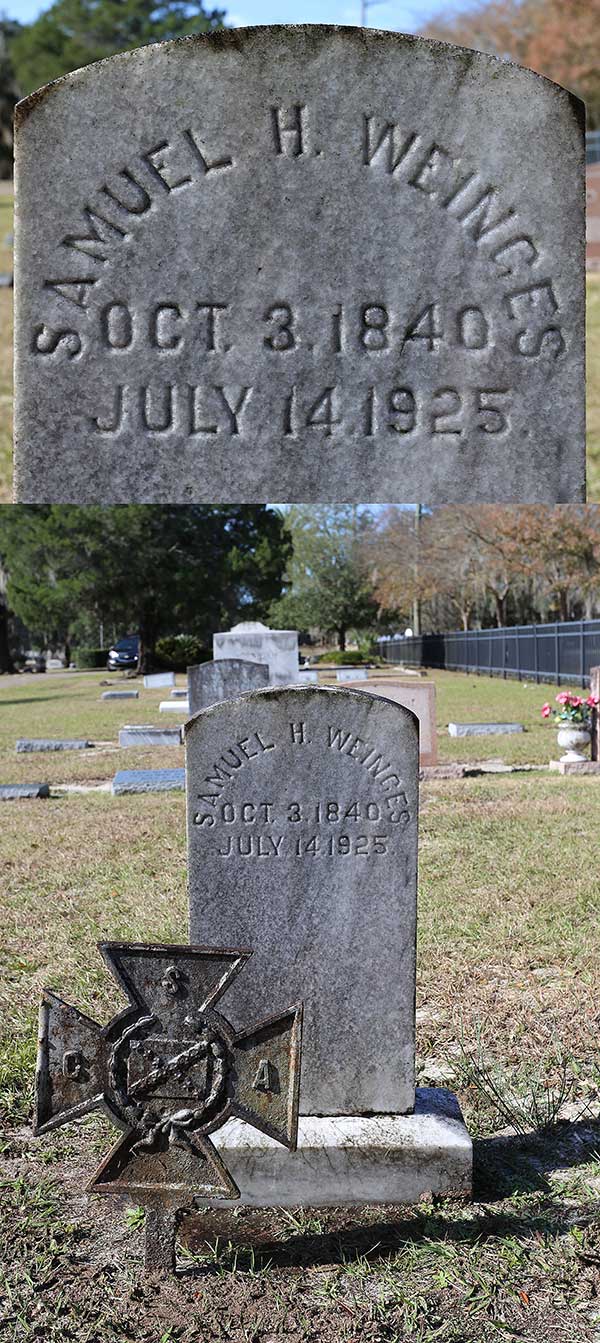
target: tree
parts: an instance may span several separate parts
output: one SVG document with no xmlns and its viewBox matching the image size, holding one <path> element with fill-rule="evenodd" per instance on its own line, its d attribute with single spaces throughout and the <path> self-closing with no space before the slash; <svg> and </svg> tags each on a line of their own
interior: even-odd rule
<svg viewBox="0 0 600 1343">
<path fill-rule="evenodd" d="M 272 601 L 279 595 L 290 548 L 283 518 L 265 506 L 159 506 L 129 505 L 110 508 L 62 505 L 16 506 L 0 511 L 0 551 L 7 572 L 7 602 L 44 646 L 64 646 L 67 659 L 74 632 L 81 628 L 82 617 L 93 627 L 101 621 L 140 636 L 140 670 L 151 663 L 157 639 L 165 634 L 192 633 L 208 643 L 214 631 L 242 617 L 253 619 L 263 617 Z"/>
<path fill-rule="evenodd" d="M 440 13 L 421 28 L 422 35 L 478 49 L 529 67 L 569 88 L 587 103 L 589 126 L 600 126 L 600 0 L 560 0 L 481 0 L 474 6 L 458 5 L 449 15 Z"/>
<path fill-rule="evenodd" d="M 315 626 L 325 633 L 335 632 L 339 648 L 344 651 L 348 629 L 358 630 L 373 627 L 377 618 L 377 608 L 363 553 L 363 543 L 371 525 L 370 514 L 359 511 L 355 506 L 337 507 L 293 505 L 286 517 L 293 544 L 293 556 L 287 572 L 287 592 L 271 607 L 271 619 L 282 625 L 306 629 Z"/>
<path fill-rule="evenodd" d="M 12 177 L 13 135 L 13 121 L 14 107 L 20 96 L 14 72 L 12 60 L 11 45 L 20 29 L 20 24 L 0 15 L 0 181 Z"/>
<path fill-rule="evenodd" d="M 28 92 L 81 66 L 142 45 L 212 30 L 223 26 L 224 10 L 205 11 L 201 0 L 55 0 L 32 24 L 21 28 L 11 42 L 12 59 L 19 84 Z"/>
</svg>

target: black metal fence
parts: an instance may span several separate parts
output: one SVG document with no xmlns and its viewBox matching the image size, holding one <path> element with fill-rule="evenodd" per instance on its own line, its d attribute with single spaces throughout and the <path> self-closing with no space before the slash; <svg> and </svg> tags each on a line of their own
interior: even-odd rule
<svg viewBox="0 0 600 1343">
<path fill-rule="evenodd" d="M 395 637 L 378 641 L 378 653 L 388 664 L 449 669 L 479 674 L 551 683 L 589 685 L 591 667 L 600 665 L 600 619 L 469 631 L 456 631 L 405 638 Z"/>
</svg>

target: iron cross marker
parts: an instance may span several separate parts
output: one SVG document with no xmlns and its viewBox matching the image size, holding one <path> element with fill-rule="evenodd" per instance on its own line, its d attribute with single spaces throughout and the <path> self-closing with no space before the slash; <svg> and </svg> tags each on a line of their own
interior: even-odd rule
<svg viewBox="0 0 600 1343">
<path fill-rule="evenodd" d="M 209 1136 L 229 1118 L 239 1117 L 294 1151 L 297 1139 L 302 1007 L 298 1006 L 238 1033 L 214 1008 L 251 955 L 251 950 L 121 943 L 98 944 L 106 963 L 129 999 L 129 1005 L 103 1028 L 47 989 L 42 998 L 36 1085 L 35 1134 L 46 1133 L 99 1107 L 125 1132 L 92 1177 L 88 1187 L 96 1193 L 127 1192 L 149 1206 L 155 1219 L 167 1209 L 178 1209 L 193 1198 L 239 1198 L 238 1189 Z"/>
</svg>

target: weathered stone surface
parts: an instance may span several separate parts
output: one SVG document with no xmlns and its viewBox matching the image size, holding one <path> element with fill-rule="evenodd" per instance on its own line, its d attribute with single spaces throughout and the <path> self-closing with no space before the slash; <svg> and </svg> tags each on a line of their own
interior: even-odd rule
<svg viewBox="0 0 600 1343">
<path fill-rule="evenodd" d="M 173 687 L 175 684 L 175 672 L 169 672 L 153 673 L 145 675 L 143 679 L 144 687 L 148 689 Z"/>
<path fill-rule="evenodd" d="M 327 1206 L 379 1203 L 409 1204 L 417 1202 L 426 1194 L 472 1196 L 472 1145 L 456 1098 L 443 1088 L 417 1088 L 414 1115 L 317 1117 L 300 1118 L 297 1151 L 292 1153 L 240 1120 L 231 1120 L 211 1137 L 242 1193 L 241 1203 L 252 1206 Z"/>
<path fill-rule="evenodd" d="M 368 669 L 349 666 L 337 669 L 336 674 L 336 679 L 338 682 L 363 681 L 368 679 Z"/>
<path fill-rule="evenodd" d="M 102 692 L 101 699 L 104 700 L 127 699 L 135 699 L 139 698 L 139 690 L 110 690 Z"/>
<path fill-rule="evenodd" d="M 117 772 L 112 781 L 111 791 L 115 795 L 134 793 L 181 790 L 185 789 L 185 771 L 182 767 L 173 769 L 141 770 L 125 770 Z"/>
<path fill-rule="evenodd" d="M 359 683 L 347 682 L 348 688 L 363 689 L 369 693 L 387 698 L 408 708 L 416 715 L 419 721 L 419 759 L 422 768 L 435 766 L 437 761 L 436 700 L 435 686 L 433 682 L 422 684 L 403 684 L 399 679 L 378 677 L 369 679 L 368 687 Z"/>
<path fill-rule="evenodd" d="M 300 1112 L 334 1114 L 410 1111 L 414 1101 L 414 1025 L 418 756 L 417 723 L 410 711 L 383 699 L 336 688 L 295 687 L 258 691 L 202 711 L 186 724 L 190 926 L 192 943 L 248 946 L 254 950 L 250 971 L 235 981 L 228 995 L 229 1017 L 236 1027 L 255 1016 L 266 992 L 275 1014 L 297 999 L 305 1004 Z"/>
<path fill-rule="evenodd" d="M 159 705 L 159 712 L 163 713 L 180 714 L 178 715 L 189 716 L 190 711 L 189 706 L 189 701 L 186 699 L 179 699 L 175 700 L 161 701 Z"/>
<path fill-rule="evenodd" d="M 222 657 L 187 669 L 190 711 L 191 714 L 218 702 L 236 697 L 251 690 L 263 688 L 269 685 L 269 668 L 266 663 L 249 661 L 239 657 Z"/>
<path fill-rule="evenodd" d="M 481 736 L 511 733 L 524 733 L 524 725 L 517 723 L 449 723 L 448 732 L 451 737 Z"/>
<path fill-rule="evenodd" d="M 33 784 L 6 784 L 0 785 L 0 800 L 13 800 L 23 798 L 47 798 L 50 794 L 50 789 L 48 784 L 43 784 L 35 783 Z"/>
<path fill-rule="evenodd" d="M 530 71 L 485 55 L 394 33 L 312 26 L 246 28 L 146 47 L 76 71 L 26 99 L 18 108 L 16 498 L 26 501 L 120 502 L 421 500 L 429 504 L 465 500 L 562 501 L 583 498 L 584 153 L 582 107 L 570 94 Z"/>
<path fill-rule="evenodd" d="M 125 748 L 137 746 L 181 746 L 181 727 L 165 727 L 149 725 L 125 725 L 119 732 L 119 746 Z"/>
<path fill-rule="evenodd" d="M 271 629 L 260 622 L 240 622 L 229 631 L 213 634 L 213 651 L 215 660 L 235 659 L 267 665 L 270 685 L 287 685 L 297 682 L 299 669 L 298 636 L 297 631 Z"/>
<path fill-rule="evenodd" d="M 94 745 L 91 741 L 82 739 L 17 739 L 16 748 L 17 753 L 51 752 L 88 749 Z"/>
</svg>

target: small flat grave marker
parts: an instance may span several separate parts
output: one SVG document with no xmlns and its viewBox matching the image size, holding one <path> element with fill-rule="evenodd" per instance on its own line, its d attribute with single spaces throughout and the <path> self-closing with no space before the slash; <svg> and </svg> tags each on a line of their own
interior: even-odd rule
<svg viewBox="0 0 600 1343">
<path fill-rule="evenodd" d="M 4 784 L 0 785 L 0 800 L 14 800 L 22 798 L 48 798 L 50 794 L 50 788 L 49 784 L 32 783 L 34 784 Z"/>
<path fill-rule="evenodd" d="M 460 737 L 494 735 L 525 732 L 524 725 L 517 723 L 493 723 L 449 723 L 448 732 L 451 737 Z"/>
<path fill-rule="evenodd" d="M 159 705 L 159 713 L 165 713 L 178 714 L 184 716 L 189 716 L 190 712 L 189 701 L 186 699 L 161 701 Z"/>
<path fill-rule="evenodd" d="M 139 690 L 109 690 L 103 692 L 101 696 L 101 700 L 131 699 L 135 699 L 139 698 Z"/>
<path fill-rule="evenodd" d="M 368 680 L 368 669 L 349 666 L 337 669 L 336 674 L 336 680 L 340 682 Z"/>
<path fill-rule="evenodd" d="M 171 769 L 141 770 L 125 770 L 117 772 L 112 781 L 111 790 L 114 796 L 129 793 L 140 793 L 185 790 L 185 771 L 182 767 Z"/>
<path fill-rule="evenodd" d="M 142 746 L 180 746 L 182 741 L 180 726 L 173 727 L 146 725 L 126 725 L 119 730 L 119 746 L 123 748 Z"/>
<path fill-rule="evenodd" d="M 89 749 L 95 744 L 85 739 L 18 739 L 16 743 L 16 749 L 17 753 L 52 752 Z"/>
<path fill-rule="evenodd" d="M 16 111 L 17 197 L 16 266 L 17 283 L 15 454 L 16 499 L 28 502 L 142 502 L 422 500 L 428 504 L 467 501 L 565 502 L 584 499 L 584 143 L 582 106 L 571 94 L 531 71 L 486 55 L 401 34 L 321 25 L 240 28 L 150 45 L 75 71 L 22 101 Z"/>
</svg>

